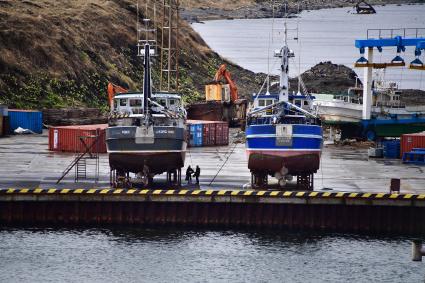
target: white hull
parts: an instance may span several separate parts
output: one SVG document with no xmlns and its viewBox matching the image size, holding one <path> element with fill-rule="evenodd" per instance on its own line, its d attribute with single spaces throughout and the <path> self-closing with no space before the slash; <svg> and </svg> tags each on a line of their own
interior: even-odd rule
<svg viewBox="0 0 425 283">
<path fill-rule="evenodd" d="M 313 104 L 317 109 L 317 114 L 321 117 L 326 121 L 331 122 L 359 122 L 362 118 L 362 104 L 352 103 L 334 99 L 332 100 L 315 100 Z M 414 114 L 420 114 L 425 115 L 425 106 L 410 106 L 398 108 L 394 108 L 382 106 L 380 107 L 372 106 L 372 114 L 379 116 L 397 115 L 399 119 L 400 118 L 410 118 Z"/>
<path fill-rule="evenodd" d="M 317 110 L 318 115 L 326 121 L 333 122 L 359 122 L 362 117 L 362 104 L 356 104 L 342 101 L 333 99 L 335 100 L 324 101 L 326 100 L 315 100 L 313 103 Z"/>
</svg>

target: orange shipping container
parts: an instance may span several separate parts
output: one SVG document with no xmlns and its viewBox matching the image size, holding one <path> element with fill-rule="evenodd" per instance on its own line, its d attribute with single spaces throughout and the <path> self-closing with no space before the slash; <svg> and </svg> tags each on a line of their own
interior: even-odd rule
<svg viewBox="0 0 425 283">
<path fill-rule="evenodd" d="M 84 152 L 85 148 L 84 144 L 80 140 L 80 136 L 95 136 L 98 128 L 100 136 L 98 140 L 99 142 L 97 146 L 99 153 L 105 153 L 107 152 L 105 140 L 105 130 L 108 125 L 106 124 L 98 124 L 96 125 L 89 125 L 67 126 L 62 126 L 49 128 L 49 150 L 53 151 L 72 152 Z M 85 139 L 85 140 L 89 147 L 93 143 L 94 139 Z M 94 152 L 97 150 L 95 145 L 92 150 Z"/>
<path fill-rule="evenodd" d="M 400 152 L 401 158 L 405 152 L 409 152 L 414 148 L 425 148 L 425 132 L 421 132 L 423 133 L 406 134 L 402 135 L 401 138 L 401 145 Z"/>
</svg>

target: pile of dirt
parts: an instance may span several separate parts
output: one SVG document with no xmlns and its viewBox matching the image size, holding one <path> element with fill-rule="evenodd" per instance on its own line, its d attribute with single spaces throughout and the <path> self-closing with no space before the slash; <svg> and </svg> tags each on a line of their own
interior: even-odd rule
<svg viewBox="0 0 425 283">
<path fill-rule="evenodd" d="M 329 93 L 331 94 L 346 93 L 348 88 L 354 86 L 356 82 L 356 78 L 357 74 L 353 70 L 348 67 L 344 65 L 332 64 L 334 63 L 327 61 L 329 62 L 322 62 L 316 65 L 302 74 L 302 78 L 309 92 L 314 93 Z M 291 91 L 295 91 L 298 83 L 296 78 L 290 79 L 291 87 Z"/>
<path fill-rule="evenodd" d="M 401 89 L 401 94 L 400 99 L 401 103 L 407 106 L 412 106 L 425 105 L 425 91 L 421 90 L 413 89 L 403 89 L 402 91 Z"/>
<path fill-rule="evenodd" d="M 45 0 L 41 1 L 31 0 L 20 1 L 12 0 L 0 0 L 0 102 L 15 108 L 41 108 L 90 106 L 107 108 L 106 89 L 108 80 L 127 88 L 136 90 L 141 88 L 143 76 L 142 58 L 137 57 L 136 36 L 136 0 L 83 0 L 65 1 Z M 199 35 L 184 21 L 180 21 L 179 37 L 181 50 L 180 57 L 180 90 L 187 101 L 200 99 L 204 91 L 204 84 L 211 81 L 218 66 L 225 61 L 208 47 Z M 228 68 L 236 79 L 242 94 L 257 88 L 259 83 L 255 78 L 253 73 L 228 62 Z M 157 9 L 157 27 L 161 18 L 162 9 Z M 158 81 L 158 72 L 154 72 L 154 80 Z M 153 64 L 159 65 L 158 58 Z"/>
</svg>

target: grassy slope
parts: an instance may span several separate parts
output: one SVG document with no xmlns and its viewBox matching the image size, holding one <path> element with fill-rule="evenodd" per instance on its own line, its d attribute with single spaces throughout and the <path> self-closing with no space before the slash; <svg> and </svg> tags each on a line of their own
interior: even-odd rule
<svg viewBox="0 0 425 283">
<path fill-rule="evenodd" d="M 0 103 L 6 103 L 13 107 L 27 107 L 36 108 L 85 105 L 101 107 L 106 105 L 106 85 L 109 79 L 117 84 L 134 89 L 140 88 L 143 74 L 141 59 L 136 56 L 136 17 L 135 0 L 79 0 L 67 1 L 45 0 L 0 0 Z M 217 67 L 224 61 L 209 48 L 187 23 L 181 22 L 180 36 L 181 52 L 180 60 L 181 66 L 181 89 L 187 100 L 196 99 L 203 90 L 203 85 L 211 80 Z M 254 74 L 231 64 L 229 68 L 236 76 L 242 92 L 250 93 L 249 89 L 257 88 L 258 82 L 252 80 Z"/>
</svg>

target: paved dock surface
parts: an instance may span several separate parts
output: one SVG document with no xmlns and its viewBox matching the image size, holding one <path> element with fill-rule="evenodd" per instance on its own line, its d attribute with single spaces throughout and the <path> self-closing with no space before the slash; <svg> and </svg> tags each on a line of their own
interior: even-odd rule
<svg viewBox="0 0 425 283">
<path fill-rule="evenodd" d="M 341 147 L 325 146 L 323 152 L 321 163 L 321 169 L 315 176 L 315 190 L 319 191 L 368 192 L 389 192 L 390 178 L 401 178 L 401 193 L 407 193 L 420 194 L 425 192 L 425 167 L 402 164 L 400 160 L 394 159 L 368 159 L 367 150 L 347 146 Z M 0 188 L 19 187 L 55 187 L 59 188 L 96 187 L 109 187 L 109 173 L 108 156 L 104 153 L 100 158 L 100 180 L 97 184 L 92 181 L 88 181 L 81 183 L 74 183 L 74 170 L 59 185 L 55 184 L 62 172 L 73 159 L 73 153 L 58 153 L 48 151 L 47 133 L 40 135 L 13 136 L 0 139 Z M 232 144 L 224 147 L 213 147 L 189 148 L 186 159 L 186 166 L 190 165 L 194 168 L 197 164 L 201 167 L 200 189 L 242 189 L 250 182 L 250 173 L 247 167 L 247 161 L 244 144 Z M 158 187 L 165 187 L 165 175 L 154 178 Z M 93 175 L 95 171 L 88 168 L 88 173 Z M 270 183 L 275 184 L 274 178 L 270 178 Z M 197 187 L 193 186 L 185 186 L 192 189 Z M 185 167 L 182 173 L 184 179 Z"/>
</svg>

